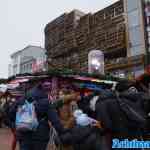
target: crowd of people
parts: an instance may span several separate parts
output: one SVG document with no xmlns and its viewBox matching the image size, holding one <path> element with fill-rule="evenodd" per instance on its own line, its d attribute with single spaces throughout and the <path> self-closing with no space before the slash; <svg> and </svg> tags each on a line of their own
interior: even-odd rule
<svg viewBox="0 0 150 150">
<path fill-rule="evenodd" d="M 15 101 L 11 101 L 11 98 L 5 105 L 5 123 L 11 130 L 14 138 L 12 145 L 12 150 L 15 150 L 16 142 L 17 141 L 21 150 L 47 150 L 52 148 L 66 150 L 110 150 L 112 147 L 112 139 L 116 138 L 121 139 L 137 139 L 141 140 L 141 138 L 146 139 L 150 133 L 150 113 L 150 97 L 148 93 L 141 91 L 132 85 L 125 83 L 117 85 L 115 90 L 108 89 L 94 90 L 96 91 L 91 90 L 87 92 L 85 92 L 78 90 L 67 89 L 67 88 L 60 89 L 59 93 L 58 100 L 54 101 L 49 101 L 48 96 L 48 90 L 43 87 L 40 82 L 38 85 L 31 88 L 26 92 L 25 96 Z M 31 109 L 31 113 L 34 118 L 32 121 L 32 128 L 29 129 L 29 122 L 24 123 L 20 121 L 23 118 L 20 113 L 24 107 L 24 113 L 27 106 Z"/>
</svg>

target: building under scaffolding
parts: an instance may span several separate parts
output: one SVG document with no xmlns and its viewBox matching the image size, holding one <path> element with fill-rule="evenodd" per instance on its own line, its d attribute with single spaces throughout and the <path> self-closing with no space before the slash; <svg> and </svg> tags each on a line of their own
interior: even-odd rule
<svg viewBox="0 0 150 150">
<path fill-rule="evenodd" d="M 138 75 L 139 73 L 144 71 L 144 60 L 146 54 L 145 41 L 144 22 L 143 5 L 142 0 L 133 0 L 135 1 L 127 0 L 120 0 L 112 5 L 97 12 L 93 14 L 85 14 L 81 11 L 75 10 L 69 13 L 66 13 L 57 18 L 53 21 L 47 24 L 45 30 L 45 47 L 47 50 L 48 60 L 49 64 L 49 68 L 67 68 L 80 71 L 88 71 L 88 52 L 94 49 L 98 49 L 103 51 L 105 56 L 105 71 L 114 73 L 112 74 L 117 74 L 122 73 L 126 75 Z"/>
</svg>

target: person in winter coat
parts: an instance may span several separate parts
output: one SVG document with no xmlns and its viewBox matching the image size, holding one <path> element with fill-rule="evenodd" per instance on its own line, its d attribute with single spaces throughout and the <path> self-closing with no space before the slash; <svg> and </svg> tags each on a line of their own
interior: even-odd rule
<svg viewBox="0 0 150 150">
<path fill-rule="evenodd" d="M 101 149 L 104 150 L 110 150 L 111 144 L 111 140 L 109 130 L 107 133 L 103 125 L 103 121 L 101 117 L 99 116 L 101 113 L 101 111 L 96 112 L 98 107 L 98 111 L 99 110 L 98 106 L 99 108 L 99 103 L 104 100 L 107 99 L 107 98 L 112 96 L 112 93 L 109 91 L 104 91 L 102 92 L 98 91 L 94 91 L 92 92 L 91 90 L 90 94 L 85 96 L 86 95 L 81 95 L 81 98 L 79 102 L 78 100 L 78 104 L 79 108 L 80 109 L 90 117 L 91 117 L 99 121 L 101 125 L 102 125 L 100 134 L 99 138 L 101 142 Z M 106 115 L 105 117 L 107 117 Z"/>
<path fill-rule="evenodd" d="M 101 126 L 98 121 L 90 117 L 88 117 L 88 115 L 83 113 L 82 110 L 78 110 L 74 111 L 75 125 L 72 129 L 72 137 L 76 139 L 77 139 L 73 146 L 74 148 L 74 150 L 84 150 L 82 149 L 91 150 L 101 150 L 101 140 L 100 136 L 101 130 Z M 84 134 L 87 133 L 89 134 Z"/>
<path fill-rule="evenodd" d="M 122 139 L 129 139 L 131 140 L 137 138 L 135 139 L 140 139 L 142 134 L 143 134 L 141 128 L 144 124 L 143 122 L 142 124 L 135 122 L 139 120 L 132 120 L 132 118 L 136 118 L 135 114 L 130 111 L 129 110 L 127 114 L 121 106 L 119 100 L 118 102 L 118 98 L 125 103 L 130 107 L 134 109 L 137 113 L 142 114 L 143 118 L 145 117 L 144 109 L 143 104 L 142 94 L 135 90 L 135 87 L 133 91 L 132 85 L 127 85 L 124 83 L 123 85 L 121 84 L 116 87 L 118 88 L 116 88 L 119 93 L 119 97 L 118 97 L 115 92 L 112 96 L 108 96 L 104 98 L 101 98 L 104 100 L 98 101 L 98 102 L 96 106 L 96 113 L 99 121 L 100 120 L 101 120 L 105 133 L 107 140 L 108 140 L 110 144 L 113 138 Z M 110 150 L 111 148 L 111 143 L 110 145 Z M 123 107 L 125 108 L 125 104 Z"/>
<path fill-rule="evenodd" d="M 10 128 L 12 136 L 11 146 L 11 150 L 15 150 L 17 145 L 16 134 L 15 125 L 13 121 L 12 123 L 9 117 L 9 112 L 11 108 L 15 102 L 15 101 L 12 100 L 14 99 L 11 99 L 7 101 L 4 106 L 5 116 L 4 122 L 6 126 Z"/>
<path fill-rule="evenodd" d="M 19 141 L 20 150 L 46 150 L 47 145 L 49 140 L 49 132 L 50 128 L 48 122 L 49 120 L 55 128 L 59 135 L 60 135 L 66 132 L 61 124 L 58 116 L 56 111 L 51 106 L 49 103 L 47 96 L 47 95 L 43 89 L 41 84 L 37 87 L 33 88 L 33 89 L 29 95 L 21 100 L 17 101 L 12 107 L 9 113 L 9 117 L 10 117 L 12 122 L 15 122 L 16 118 L 16 116 L 17 108 L 25 103 L 25 99 L 27 99 L 29 103 L 35 101 L 35 109 L 37 117 L 39 123 L 38 127 L 35 132 L 31 131 L 24 131 L 26 132 L 20 131 L 16 131 L 17 140 Z"/>
</svg>

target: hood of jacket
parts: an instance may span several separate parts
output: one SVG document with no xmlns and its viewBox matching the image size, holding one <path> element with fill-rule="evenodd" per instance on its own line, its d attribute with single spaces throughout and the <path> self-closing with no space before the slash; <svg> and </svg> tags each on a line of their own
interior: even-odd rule
<svg viewBox="0 0 150 150">
<path fill-rule="evenodd" d="M 37 87 L 33 88 L 30 92 L 31 92 L 31 96 L 36 100 L 43 99 L 47 99 L 48 97 L 48 96 L 45 91 Z"/>
<path fill-rule="evenodd" d="M 120 94 L 121 99 L 122 98 L 127 98 L 125 99 L 129 100 L 133 102 L 137 102 L 142 100 L 142 94 L 140 93 L 131 93 L 127 91 Z"/>
</svg>

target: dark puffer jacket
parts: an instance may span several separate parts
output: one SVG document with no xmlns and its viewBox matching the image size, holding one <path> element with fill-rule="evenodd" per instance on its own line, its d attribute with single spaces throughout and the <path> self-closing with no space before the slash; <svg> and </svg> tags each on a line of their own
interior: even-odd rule
<svg viewBox="0 0 150 150">
<path fill-rule="evenodd" d="M 93 128 L 95 127 L 87 126 L 75 126 L 72 130 L 72 138 L 74 139 L 75 143 L 73 143 L 74 150 L 99 150 L 103 149 L 100 147 L 102 147 L 101 143 L 102 144 L 100 136 L 101 136 L 100 133 L 99 129 Z"/>
<path fill-rule="evenodd" d="M 139 130 L 138 124 L 134 124 L 134 122 L 130 120 L 129 119 L 122 110 L 116 99 L 116 97 L 107 97 L 105 100 L 101 101 L 98 102 L 96 106 L 96 112 L 98 120 L 102 121 L 104 127 L 106 131 L 111 131 L 113 136 L 115 137 L 116 136 L 121 138 L 130 137 L 138 136 L 138 135 L 142 133 Z M 141 93 L 131 93 L 125 92 L 120 95 L 120 99 L 125 100 L 130 106 L 131 102 L 138 110 L 136 111 L 142 111 L 144 115 L 144 109 L 142 95 Z"/>
</svg>

